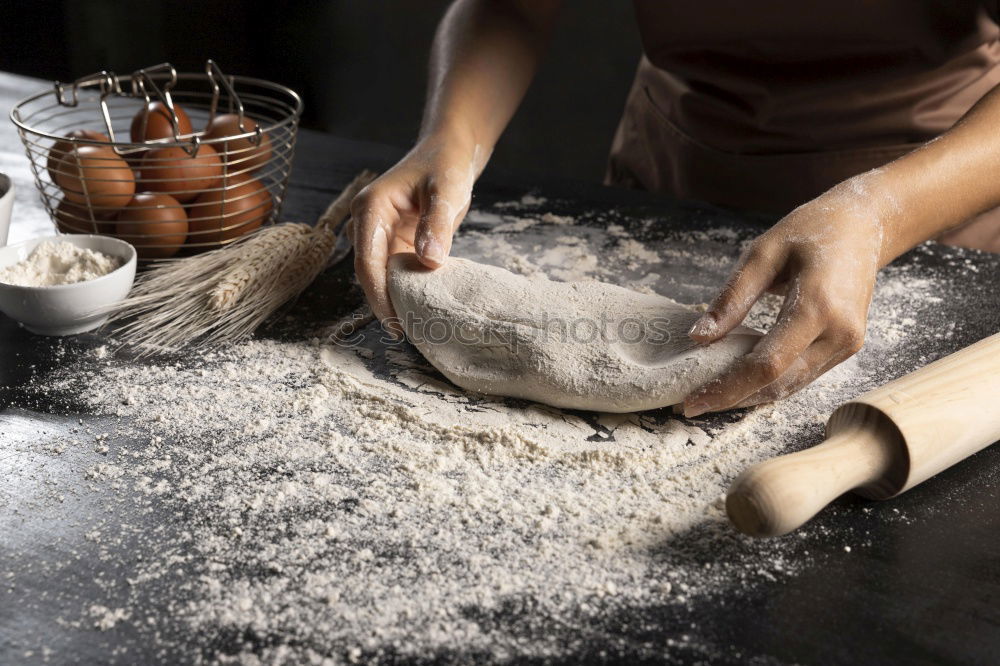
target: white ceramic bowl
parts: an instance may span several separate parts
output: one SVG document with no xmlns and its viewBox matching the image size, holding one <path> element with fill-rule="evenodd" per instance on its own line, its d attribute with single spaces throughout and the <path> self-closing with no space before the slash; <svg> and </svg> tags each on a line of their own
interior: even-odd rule
<svg viewBox="0 0 1000 666">
<path fill-rule="evenodd" d="M 64 285 L 37 287 L 18 286 L 0 283 L 0 311 L 19 322 L 27 329 L 38 334 L 59 336 L 77 334 L 97 328 L 107 320 L 109 307 L 124 299 L 133 285 L 136 270 L 137 256 L 134 247 L 127 242 L 107 236 L 83 234 L 67 234 L 31 239 L 0 249 L 0 268 L 5 268 L 26 259 L 38 244 L 44 241 L 65 242 L 121 258 L 124 264 L 108 274 L 92 280 Z"/>
<path fill-rule="evenodd" d="M 0 247 L 5 246 L 7 242 L 14 198 L 15 194 L 15 187 L 13 182 L 9 176 L 5 174 L 0 174 Z"/>
</svg>

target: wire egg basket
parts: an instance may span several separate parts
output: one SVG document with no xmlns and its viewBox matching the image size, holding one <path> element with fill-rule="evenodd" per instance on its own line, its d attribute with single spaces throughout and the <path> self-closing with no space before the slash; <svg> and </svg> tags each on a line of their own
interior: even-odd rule
<svg viewBox="0 0 1000 666">
<path fill-rule="evenodd" d="M 19 101 L 10 114 L 24 145 L 43 205 L 60 232 L 110 234 L 132 243 L 143 260 L 189 254 L 222 246 L 278 218 L 290 174 L 302 103 L 299 95 L 287 87 L 256 78 L 224 75 L 214 60 L 207 61 L 204 73 L 179 73 L 168 63 L 135 71 L 124 83 L 113 72 L 100 72 L 69 83 L 56 82 L 54 88 Z"/>
</svg>

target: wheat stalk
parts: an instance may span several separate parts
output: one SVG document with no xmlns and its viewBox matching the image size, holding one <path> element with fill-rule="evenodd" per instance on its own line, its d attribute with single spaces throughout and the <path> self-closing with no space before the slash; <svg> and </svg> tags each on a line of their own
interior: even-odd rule
<svg viewBox="0 0 1000 666">
<path fill-rule="evenodd" d="M 218 283 L 210 292 L 209 301 L 216 310 L 224 311 L 229 309 L 248 294 L 260 291 L 264 283 L 270 283 L 287 260 L 288 256 L 297 256 L 304 251 L 308 240 L 296 236 L 292 231 L 287 231 L 276 244 L 275 252 L 259 252 L 220 274 Z M 347 218 L 351 201 L 376 175 L 367 169 L 357 176 L 328 207 L 314 227 L 309 229 L 315 234 L 333 228 L 343 220 Z"/>
<path fill-rule="evenodd" d="M 212 347 L 249 337 L 266 319 L 308 287 L 325 267 L 338 239 L 337 227 L 346 219 L 351 199 L 376 176 L 366 170 L 355 178 L 326 210 L 315 227 L 301 223 L 287 223 L 263 228 L 222 248 L 192 257 L 165 261 L 139 277 L 129 297 L 112 311 L 110 321 L 117 322 L 116 337 L 125 345 L 134 347 L 140 355 L 176 351 L 186 347 Z"/>
<path fill-rule="evenodd" d="M 296 255 L 301 252 L 304 246 L 311 242 L 312 228 L 307 225 L 291 223 L 277 226 L 271 233 L 261 236 L 261 246 L 248 253 L 247 259 L 222 274 L 210 292 L 208 301 L 213 309 L 220 312 L 232 309 L 240 299 L 257 290 L 265 279 L 273 278 L 275 271 L 280 270 L 287 255 Z"/>
</svg>

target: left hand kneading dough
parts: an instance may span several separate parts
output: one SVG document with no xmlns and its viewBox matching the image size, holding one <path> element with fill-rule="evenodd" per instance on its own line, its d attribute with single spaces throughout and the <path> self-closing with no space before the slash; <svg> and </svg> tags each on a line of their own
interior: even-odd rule
<svg viewBox="0 0 1000 666">
<path fill-rule="evenodd" d="M 599 282 L 557 282 L 542 278 L 520 276 L 500 268 L 451 257 L 437 270 L 426 269 L 412 253 L 395 254 L 389 261 L 388 285 L 392 303 L 408 337 L 428 361 L 456 385 L 474 392 L 527 399 L 558 407 L 609 412 L 631 412 L 668 406 L 681 402 L 690 391 L 720 374 L 737 358 L 751 350 L 761 335 L 745 326 L 709 346 L 695 346 L 686 333 L 701 313 L 669 299 Z"/>
</svg>

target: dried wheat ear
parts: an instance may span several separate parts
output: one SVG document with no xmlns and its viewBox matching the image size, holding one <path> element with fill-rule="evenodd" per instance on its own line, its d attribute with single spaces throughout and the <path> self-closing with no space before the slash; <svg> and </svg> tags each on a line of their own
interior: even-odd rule
<svg viewBox="0 0 1000 666">
<path fill-rule="evenodd" d="M 285 223 L 262 228 L 225 247 L 195 256 L 165 261 L 139 277 L 129 297 L 113 310 L 109 321 L 114 327 L 114 335 L 122 345 L 132 348 L 140 355 L 179 351 L 184 348 L 213 347 L 247 338 L 278 309 L 291 301 L 310 285 L 326 266 L 344 228 L 351 199 L 376 177 L 373 172 L 364 171 L 353 180 L 328 207 L 315 226 L 302 223 Z"/>
</svg>

